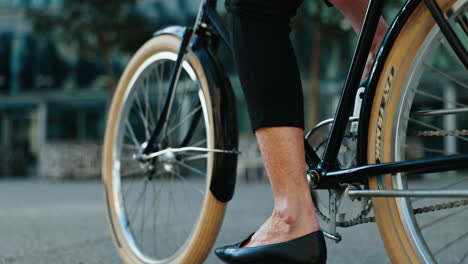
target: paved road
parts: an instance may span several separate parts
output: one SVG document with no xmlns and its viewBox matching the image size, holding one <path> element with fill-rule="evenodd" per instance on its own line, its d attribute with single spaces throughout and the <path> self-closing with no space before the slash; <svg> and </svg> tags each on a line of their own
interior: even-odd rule
<svg viewBox="0 0 468 264">
<path fill-rule="evenodd" d="M 100 182 L 65 182 L 54 183 L 37 181 L 23 181 L 1 180 L 0 185 L 0 264 L 52 264 L 56 263 L 77 264 L 120 263 L 112 244 L 107 227 L 102 192 L 102 186 Z M 271 211 L 271 194 L 268 185 L 261 183 L 254 184 L 241 184 L 237 187 L 235 198 L 230 204 L 221 232 L 216 245 L 223 245 L 241 240 L 260 225 L 269 215 Z M 329 253 L 329 263 L 389 263 L 382 246 L 376 226 L 372 224 L 341 231 L 344 241 L 337 245 L 328 241 Z M 212 264 L 221 263 L 211 254 L 206 263 Z"/>
</svg>

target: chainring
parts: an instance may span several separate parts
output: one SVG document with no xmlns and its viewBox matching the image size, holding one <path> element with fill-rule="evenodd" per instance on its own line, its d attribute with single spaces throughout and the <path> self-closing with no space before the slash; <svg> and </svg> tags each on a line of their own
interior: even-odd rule
<svg viewBox="0 0 468 264">
<path fill-rule="evenodd" d="M 345 224 L 366 217 L 372 209 L 371 199 L 367 198 L 362 198 L 351 200 L 345 194 L 346 186 L 342 186 L 339 191 L 337 197 L 337 207 L 336 222 L 337 226 L 348 226 Z M 356 158 L 357 140 L 356 136 L 350 133 L 347 133 L 340 148 L 338 156 L 338 162 L 341 169 L 351 168 L 356 165 Z M 330 192 L 327 190 L 312 190 L 312 195 L 318 215 L 322 220 L 328 223 L 330 221 L 329 206 L 329 202 Z M 328 139 L 328 131 L 324 132 L 323 129 L 319 129 L 308 135 L 307 140 L 319 156 L 322 156 L 325 150 L 325 146 Z M 361 184 L 352 184 L 354 188 L 361 189 L 365 189 L 368 187 Z"/>
</svg>

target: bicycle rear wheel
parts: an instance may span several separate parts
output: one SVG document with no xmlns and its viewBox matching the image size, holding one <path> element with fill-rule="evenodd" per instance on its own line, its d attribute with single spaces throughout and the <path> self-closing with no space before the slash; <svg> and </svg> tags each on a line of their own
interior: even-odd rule
<svg viewBox="0 0 468 264">
<path fill-rule="evenodd" d="M 163 34 L 148 41 L 136 54 L 129 63 L 120 81 L 112 102 L 106 129 L 102 169 L 108 212 L 108 220 L 116 249 L 125 263 L 202 263 L 210 251 L 220 228 L 225 212 L 226 204 L 216 199 L 209 188 L 215 169 L 224 167 L 215 158 L 213 150 L 221 142 L 225 142 L 227 136 L 236 137 L 225 132 L 227 128 L 220 126 L 219 122 L 225 118 L 235 118 L 234 114 L 215 111 L 214 107 L 216 98 L 211 94 L 210 83 L 199 59 L 192 50 L 186 54 L 166 128 L 162 133 L 162 138 L 154 157 L 145 159 L 140 158 L 159 117 L 167 90 L 172 67 L 176 59 L 181 40 L 173 35 Z"/>
<path fill-rule="evenodd" d="M 369 126 L 368 161 L 371 164 L 455 154 L 468 154 L 468 74 L 462 63 L 456 58 L 422 0 L 407 22 L 400 31 L 386 61 L 375 93 Z M 464 200 L 453 203 L 454 199 L 412 198 L 373 198 L 373 205 L 379 229 L 388 254 L 393 263 L 468 263 L 468 233 L 465 228 L 468 211 Z M 387 175 L 369 178 L 370 189 L 468 189 L 468 171 L 460 171 L 422 175 Z M 467 0 L 446 0 L 438 2 L 467 49 L 468 43 L 466 28 L 466 16 L 468 9 Z M 414 213 L 416 208 L 437 209 L 433 212 L 420 214 Z M 447 210 L 437 210 L 446 207 L 453 207 L 460 206 Z"/>
</svg>

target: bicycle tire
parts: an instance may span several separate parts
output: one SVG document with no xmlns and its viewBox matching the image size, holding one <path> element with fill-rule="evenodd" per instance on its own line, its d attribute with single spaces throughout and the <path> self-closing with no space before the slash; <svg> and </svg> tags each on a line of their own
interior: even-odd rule
<svg viewBox="0 0 468 264">
<path fill-rule="evenodd" d="M 377 86 L 373 100 L 368 129 L 367 154 L 367 162 L 371 164 L 397 161 L 402 154 L 395 155 L 401 147 L 402 143 L 406 143 L 406 135 L 398 134 L 401 129 L 407 130 L 408 121 L 397 121 L 406 118 L 403 114 L 411 108 L 405 104 L 417 102 L 406 94 L 410 89 L 419 89 L 416 87 L 410 88 L 410 84 L 419 77 L 414 72 L 417 63 L 421 63 L 422 49 L 428 45 L 430 40 L 436 41 L 434 35 L 439 29 L 423 1 L 420 2 L 399 32 L 384 64 Z M 424 241 L 419 238 L 416 230 L 420 230 L 419 226 L 414 228 L 415 221 L 409 221 L 409 218 L 414 218 L 413 212 L 401 206 L 410 199 L 398 198 L 373 198 L 372 202 L 379 230 L 388 255 L 392 263 L 430 263 L 437 262 L 433 256 L 433 252 L 427 246 Z M 397 182 L 400 176 L 385 175 L 369 178 L 369 189 L 397 189 Z M 466 0 L 437 1 L 444 12 L 450 11 L 449 16 L 461 8 L 466 11 Z M 397 125 L 406 126 L 405 128 L 396 128 Z"/>
<path fill-rule="evenodd" d="M 167 241 L 159 241 L 153 246 L 144 246 L 144 237 L 148 242 L 147 231 L 138 238 L 137 229 L 129 222 L 139 222 L 137 218 L 129 220 L 132 216 L 126 207 L 126 202 L 132 199 L 123 186 L 123 181 L 130 181 L 123 177 L 123 170 L 126 165 L 122 157 L 123 147 L 119 147 L 119 140 L 124 147 L 125 140 L 122 135 L 122 124 L 126 114 L 129 121 L 136 99 L 130 100 L 132 92 L 136 91 L 138 98 L 137 81 L 146 72 L 150 72 L 150 66 L 169 61 L 175 62 L 181 41 L 176 35 L 162 34 L 151 39 L 141 47 L 128 64 L 120 80 L 112 101 L 106 128 L 103 152 L 102 177 L 105 189 L 105 198 L 107 209 L 107 217 L 114 244 L 122 260 L 126 263 L 138 264 L 157 263 L 202 263 L 209 253 L 214 243 L 221 226 L 227 204 L 218 200 L 213 194 L 210 188 L 214 167 L 223 168 L 222 159 L 214 160 L 214 152 L 206 152 L 206 161 L 194 161 L 205 164 L 200 166 L 206 170 L 198 169 L 206 174 L 201 186 L 196 188 L 203 193 L 199 205 L 198 216 L 189 215 L 190 204 L 181 209 L 177 207 L 172 208 L 159 215 L 171 215 L 176 208 L 183 212 L 181 217 L 175 217 L 167 221 L 166 225 L 158 227 L 160 231 L 155 229 L 151 239 L 156 240 L 157 232 L 166 231 Z M 202 138 L 205 130 L 207 148 L 214 148 L 221 141 L 227 140 L 227 136 L 236 136 L 225 133 L 226 128 L 221 127 L 219 122 L 227 117 L 233 118 L 233 113 L 227 113 L 216 111 L 213 107 L 216 103 L 216 96 L 212 94 L 211 83 L 204 70 L 201 59 L 190 49 L 184 60 L 182 74 L 190 72 L 189 81 L 194 76 L 199 83 L 199 103 L 203 113 L 201 118 L 205 128 L 199 129 Z M 177 234 L 169 233 L 169 226 L 175 226 L 179 219 L 189 220 L 188 226 L 190 230 L 187 238 L 170 250 L 170 255 L 158 254 L 158 249 L 152 249 L 157 245 L 163 248 L 175 240 Z M 174 176 L 166 179 L 162 177 L 142 180 L 133 175 L 133 181 L 137 182 L 141 181 L 152 182 L 147 186 L 159 180 L 161 185 L 172 181 L 176 187 L 181 184 Z M 153 203 L 163 203 L 163 198 L 168 187 L 164 185 L 157 192 L 153 190 L 154 198 Z M 136 212 L 132 213 L 137 216 L 143 195 L 146 202 L 146 187 L 136 202 Z M 167 144 L 162 150 L 172 147 L 179 147 L 175 141 Z M 183 105 L 188 105 L 181 98 L 180 113 L 182 119 Z M 144 208 L 142 219 L 151 218 Z M 176 198 L 188 192 L 184 189 L 181 194 L 174 191 Z M 160 165 L 155 161 L 154 167 L 164 167 L 162 160 Z M 187 178 L 185 173 L 180 181 L 184 184 Z M 156 211 L 164 211 L 155 209 L 152 217 L 157 218 Z M 180 168 L 174 174 L 181 173 L 185 168 Z M 147 172 L 142 171 L 143 179 L 147 177 Z M 182 80 L 176 89 L 182 89 Z M 173 132 L 167 138 L 177 133 Z M 141 230 L 145 229 L 143 223 Z M 150 82 L 150 76 L 146 82 Z M 173 163 L 178 165 L 177 160 Z"/>
</svg>

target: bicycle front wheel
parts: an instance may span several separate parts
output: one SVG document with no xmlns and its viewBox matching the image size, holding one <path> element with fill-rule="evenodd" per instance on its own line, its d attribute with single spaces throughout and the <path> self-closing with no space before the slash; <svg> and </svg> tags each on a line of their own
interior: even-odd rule
<svg viewBox="0 0 468 264">
<path fill-rule="evenodd" d="M 108 212 L 108 220 L 116 249 L 125 263 L 139 264 L 160 263 L 202 263 L 207 256 L 219 231 L 227 204 L 216 199 L 209 188 L 215 167 L 223 167 L 214 158 L 213 149 L 229 135 L 217 122 L 231 115 L 214 110 L 215 99 L 209 88 L 210 85 L 199 58 L 190 50 L 185 58 L 167 123 L 161 133 L 159 145 L 152 158 L 143 159 L 141 155 L 157 122 L 167 93 L 172 67 L 176 60 L 181 40 L 175 36 L 164 34 L 149 40 L 136 54 L 129 63 L 122 76 L 112 102 L 106 129 L 102 169 Z"/>
<path fill-rule="evenodd" d="M 457 58 L 444 38 L 426 6 L 422 0 L 399 33 L 386 61 L 375 93 L 369 126 L 368 161 L 371 164 L 455 154 L 468 154 L 468 98 L 467 94 L 468 80 L 467 70 Z M 468 234 L 465 223 L 468 218 L 467 200 L 424 198 L 373 198 L 373 206 L 381 236 L 391 261 L 395 263 L 468 263 Z M 466 170 L 423 175 L 387 175 L 369 178 L 370 189 L 468 189 L 468 174 Z M 466 49 L 468 42 L 466 27 L 468 4 L 466 0 L 437 1 L 446 14 L 450 22 Z"/>
</svg>

